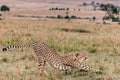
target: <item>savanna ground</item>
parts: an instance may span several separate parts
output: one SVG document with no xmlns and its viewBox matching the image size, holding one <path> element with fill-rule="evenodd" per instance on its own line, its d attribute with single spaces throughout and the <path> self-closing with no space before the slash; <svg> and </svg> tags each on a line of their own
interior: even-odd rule
<svg viewBox="0 0 120 80">
<path fill-rule="evenodd" d="M 87 55 L 89 59 L 87 63 L 89 65 L 104 72 L 103 74 L 99 74 L 88 72 L 82 72 L 76 69 L 71 72 L 72 73 L 65 74 L 65 72 L 55 70 L 49 66 L 47 66 L 46 70 L 48 74 L 49 75 L 41 75 L 38 69 L 38 65 L 36 56 L 33 51 L 32 49 L 27 49 L 13 50 L 6 52 L 0 52 L 0 80 L 120 80 L 120 29 L 120 25 L 116 24 L 117 23 L 106 24 L 100 23 L 80 22 L 75 21 L 59 20 L 14 20 L 10 19 L 8 20 L 1 20 L 0 23 L 0 47 L 2 50 L 2 47 L 13 44 L 21 44 L 30 43 L 34 41 L 43 41 L 47 43 L 52 47 L 53 47 L 55 51 L 59 54 L 64 56 L 65 55 L 78 52 L 82 54 L 86 54 Z"/>
</svg>

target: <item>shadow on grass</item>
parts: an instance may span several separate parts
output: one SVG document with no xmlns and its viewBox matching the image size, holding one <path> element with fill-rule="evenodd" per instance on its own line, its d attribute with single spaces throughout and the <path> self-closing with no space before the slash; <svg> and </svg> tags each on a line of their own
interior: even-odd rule
<svg viewBox="0 0 120 80">
<path fill-rule="evenodd" d="M 91 33 L 91 31 L 80 29 L 74 29 L 63 28 L 59 30 L 66 32 L 72 32 L 85 33 Z"/>
</svg>

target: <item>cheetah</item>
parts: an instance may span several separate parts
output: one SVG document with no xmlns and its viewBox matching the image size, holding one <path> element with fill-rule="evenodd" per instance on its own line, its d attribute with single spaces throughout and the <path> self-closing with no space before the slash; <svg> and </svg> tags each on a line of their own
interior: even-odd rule
<svg viewBox="0 0 120 80">
<path fill-rule="evenodd" d="M 77 68 L 81 70 L 85 70 L 87 71 L 92 70 L 90 71 L 94 70 L 92 71 L 96 72 L 99 70 L 95 70 L 91 68 L 88 66 L 82 64 L 83 62 L 87 60 L 87 59 L 88 58 L 83 55 L 78 54 L 78 53 L 66 56 L 60 56 L 59 54 L 55 53 L 56 52 L 45 43 L 43 42 L 33 42 L 35 43 L 24 45 L 11 45 L 1 49 L 3 50 L 1 51 L 5 51 L 3 52 L 10 50 L 8 49 L 17 48 L 27 48 L 31 47 L 34 51 L 37 56 L 39 65 L 38 64 L 39 68 L 39 69 L 41 73 L 44 72 L 44 67 L 45 69 L 46 61 L 48 63 L 54 68 L 58 70 L 65 71 L 71 70 L 73 68 Z"/>
</svg>

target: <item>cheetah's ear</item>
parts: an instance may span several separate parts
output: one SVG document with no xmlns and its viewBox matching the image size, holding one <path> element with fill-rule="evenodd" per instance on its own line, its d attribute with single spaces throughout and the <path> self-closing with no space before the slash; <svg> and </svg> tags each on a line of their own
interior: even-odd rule
<svg viewBox="0 0 120 80">
<path fill-rule="evenodd" d="M 79 53 L 76 53 L 75 55 L 76 57 L 79 56 Z"/>
</svg>

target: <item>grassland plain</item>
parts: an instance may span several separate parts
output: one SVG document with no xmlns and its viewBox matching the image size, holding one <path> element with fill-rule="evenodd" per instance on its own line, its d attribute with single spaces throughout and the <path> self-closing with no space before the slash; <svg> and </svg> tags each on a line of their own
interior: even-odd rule
<svg viewBox="0 0 120 80">
<path fill-rule="evenodd" d="M 56 20 L 6 20 L 1 20 L 0 23 L 0 48 L 1 48 L 7 45 L 14 44 L 21 44 L 30 43 L 34 41 L 42 41 L 46 42 L 52 47 L 53 47 L 56 52 L 61 55 L 65 55 L 77 52 L 87 54 L 89 57 L 87 64 L 103 71 L 105 73 L 103 74 L 97 74 L 89 72 L 88 73 L 84 72 L 80 72 L 80 71 L 75 69 L 70 73 L 66 74 L 62 72 L 55 70 L 49 66 L 46 66 L 49 68 L 46 68 L 49 75 L 42 75 L 40 74 L 38 68 L 37 70 L 37 65 L 38 65 L 36 56 L 33 51 L 32 49 L 29 49 L 9 51 L 4 53 L 1 50 L 0 55 L 0 80 L 120 80 L 120 36 L 120 25 L 116 24 L 117 23 L 105 24 L 99 23 L 79 22 L 72 21 Z"/>
</svg>

